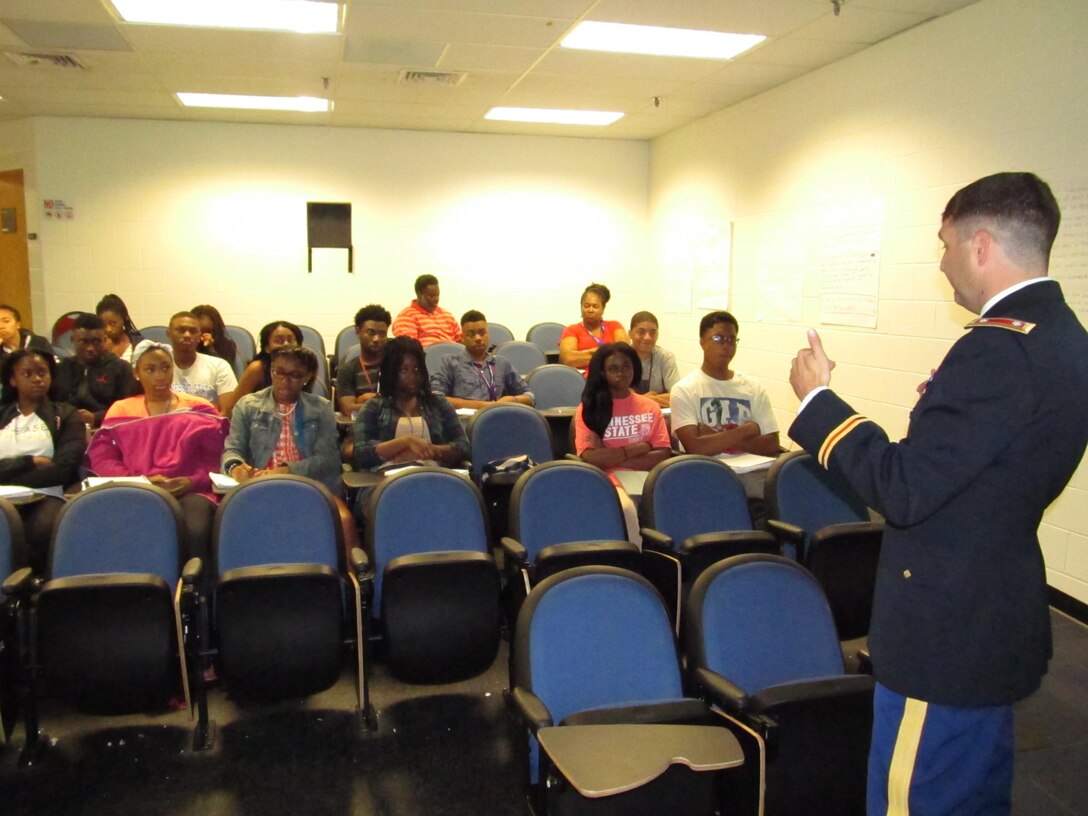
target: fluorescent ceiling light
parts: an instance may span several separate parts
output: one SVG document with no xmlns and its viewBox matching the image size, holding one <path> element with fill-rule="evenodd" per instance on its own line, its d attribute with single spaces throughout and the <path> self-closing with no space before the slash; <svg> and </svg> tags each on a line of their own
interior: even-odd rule
<svg viewBox="0 0 1088 816">
<path fill-rule="evenodd" d="M 559 44 L 564 47 L 578 49 L 663 56 L 693 57 L 715 59 L 731 59 L 766 39 L 763 35 L 730 33 L 626 24 L 585 21 L 574 28 Z"/>
<path fill-rule="evenodd" d="M 252 96 L 244 95 L 189 93 L 179 92 L 176 95 L 183 105 L 190 107 L 202 107 L 310 112 L 327 112 L 329 108 L 329 100 L 321 98 L 305 97 Z"/>
<path fill-rule="evenodd" d="M 624 116 L 622 112 L 528 108 L 510 107 L 494 107 L 485 115 L 485 119 L 507 121 L 603 126 L 611 124 Z"/>
<path fill-rule="evenodd" d="M 156 24 L 244 29 L 281 30 L 305 33 L 337 33 L 341 7 L 336 2 L 311 2 L 307 0 L 110 0 L 125 22 Z"/>
</svg>

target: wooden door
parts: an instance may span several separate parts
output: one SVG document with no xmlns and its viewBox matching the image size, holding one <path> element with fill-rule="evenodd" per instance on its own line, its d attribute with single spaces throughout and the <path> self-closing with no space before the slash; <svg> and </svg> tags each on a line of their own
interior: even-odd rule
<svg viewBox="0 0 1088 816">
<path fill-rule="evenodd" d="M 21 325 L 28 329 L 35 328 L 36 333 L 49 337 L 51 327 L 34 327 L 30 290 L 29 265 L 24 194 L 24 178 L 22 170 L 0 171 L 0 226 L 0 302 L 15 307 L 21 314 Z"/>
</svg>

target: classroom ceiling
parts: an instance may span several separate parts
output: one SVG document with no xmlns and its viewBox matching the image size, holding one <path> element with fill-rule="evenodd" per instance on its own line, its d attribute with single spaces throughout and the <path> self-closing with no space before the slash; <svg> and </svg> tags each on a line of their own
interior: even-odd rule
<svg viewBox="0 0 1088 816">
<path fill-rule="evenodd" d="M 347 0 L 341 34 L 317 35 L 123 24 L 106 0 L 2 0 L 0 14 L 0 121 L 36 116 L 97 117 L 328 125 L 332 126 L 633 139 L 650 139 L 852 54 L 907 29 L 970 4 L 977 0 L 840 0 L 838 16 L 831 0 L 369 0 Z M 581 20 L 628 23 L 766 34 L 767 41 L 732 61 L 609 54 L 559 48 L 560 39 Z M 327 97 L 335 103 L 329 114 L 182 108 L 173 93 L 192 92 Z M 487 121 L 483 114 L 496 105 L 622 111 L 626 116 L 604 128 Z M 399 78 L 404 70 L 465 72 L 458 86 L 403 83 Z"/>
</svg>

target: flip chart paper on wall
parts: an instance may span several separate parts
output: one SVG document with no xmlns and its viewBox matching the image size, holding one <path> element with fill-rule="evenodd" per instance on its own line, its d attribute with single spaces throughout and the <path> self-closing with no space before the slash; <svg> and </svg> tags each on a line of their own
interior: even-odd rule
<svg viewBox="0 0 1088 816">
<path fill-rule="evenodd" d="M 839 203 L 813 210 L 809 223 L 810 245 L 821 274 L 819 323 L 876 328 L 883 212 L 882 199 L 869 200 Z"/>
<path fill-rule="evenodd" d="M 1049 270 L 1051 276 L 1060 282 L 1065 298 L 1082 323 L 1088 324 L 1088 184 L 1081 182 L 1054 186 L 1053 190 L 1061 210 L 1061 221 L 1057 238 L 1052 251 Z"/>
</svg>

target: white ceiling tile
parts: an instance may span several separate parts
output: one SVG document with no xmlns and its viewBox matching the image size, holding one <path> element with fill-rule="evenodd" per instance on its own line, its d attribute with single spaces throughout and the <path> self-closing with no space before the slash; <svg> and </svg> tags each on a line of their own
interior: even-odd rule
<svg viewBox="0 0 1088 816">
<path fill-rule="evenodd" d="M 0 13 L 4 19 L 17 19 L 89 24 L 108 24 L 114 20 L 103 4 L 98 0 L 3 0 Z"/>
<path fill-rule="evenodd" d="M 768 41 L 742 57 L 743 63 L 754 63 L 796 66 L 810 69 L 822 66 L 846 57 L 867 47 L 861 43 L 809 40 L 792 36 Z"/>
<path fill-rule="evenodd" d="M 978 0 L 851 0 L 851 5 L 859 7 L 874 8 L 907 12 L 916 12 L 931 15 L 942 15 L 947 14 L 978 2 Z"/>
<path fill-rule="evenodd" d="M 442 69 L 470 71 L 481 70 L 524 73 L 545 54 L 545 49 L 535 48 L 522 48 L 486 45 L 473 45 L 461 43 L 450 43 L 436 66 Z"/>
<path fill-rule="evenodd" d="M 27 44 L 20 39 L 11 29 L 4 25 L 0 24 L 0 47 L 9 48 L 16 48 L 21 49 L 27 47 Z"/>
<path fill-rule="evenodd" d="M 571 21 L 555 21 L 545 18 L 490 14 L 459 13 L 373 6 L 352 7 L 348 14 L 345 33 L 349 36 L 364 36 L 377 39 L 410 40 L 471 43 L 543 48 L 553 45 L 566 29 Z"/>
<path fill-rule="evenodd" d="M 926 20 L 931 16 L 923 13 L 868 8 L 845 4 L 839 16 L 829 14 L 795 31 L 794 36 L 804 39 L 874 43 Z"/>
<path fill-rule="evenodd" d="M 574 19 L 591 9 L 597 0 L 517 0 L 515 5 L 509 0 L 389 0 L 373 2 L 365 2 L 361 0 L 348 0 L 349 11 L 353 12 L 363 6 L 393 6 L 421 10 L 491 14 L 510 14 L 513 9 L 520 15 L 529 16 Z"/>
<path fill-rule="evenodd" d="M 565 92 L 580 96 L 593 95 L 608 95 L 651 99 L 655 96 L 663 96 L 685 87 L 688 83 L 678 80 L 661 80 L 615 77 L 579 77 L 551 75 L 534 72 L 518 83 L 517 90 L 551 93 L 560 98 Z"/>
<path fill-rule="evenodd" d="M 624 54 L 614 54 L 558 48 L 549 52 L 536 67 L 538 71 L 551 74 L 583 76 L 605 76 L 692 81 L 715 71 L 723 65 L 723 61 Z"/>
<path fill-rule="evenodd" d="M 160 51 L 184 53 L 215 54 L 230 56 L 241 54 L 267 54 L 286 59 L 339 59 L 343 38 L 338 35 L 304 34 L 264 31 L 242 31 L 219 29 L 204 29 L 168 26 L 124 25 L 121 29 L 133 47 L 140 51 Z"/>
<path fill-rule="evenodd" d="M 344 44 L 343 59 L 347 62 L 381 64 L 389 64 L 419 67 L 436 67 L 445 50 L 445 44 L 434 42 L 420 42 L 389 40 L 378 40 L 353 36 L 349 36 Z"/>
<path fill-rule="evenodd" d="M 6 25 L 24 41 L 35 48 L 78 50 L 84 49 L 95 50 L 130 51 L 130 47 L 115 25 L 96 25 L 17 20 L 9 20 Z"/>
<path fill-rule="evenodd" d="M 601 21 L 700 29 L 738 33 L 756 33 L 772 36 L 784 35 L 829 13 L 832 9 L 828 0 L 731 0 L 727 2 L 708 2 L 704 0 L 672 0 L 666 3 L 659 0 L 603 0 L 590 12 L 589 19 Z"/>
</svg>

